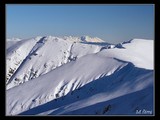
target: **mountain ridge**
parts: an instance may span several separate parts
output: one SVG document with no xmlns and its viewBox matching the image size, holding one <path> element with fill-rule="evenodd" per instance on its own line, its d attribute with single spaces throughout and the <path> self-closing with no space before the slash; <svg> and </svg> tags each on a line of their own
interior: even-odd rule
<svg viewBox="0 0 160 120">
<path fill-rule="evenodd" d="M 78 41 L 82 38 L 68 37 L 61 38 L 50 36 L 46 36 L 42 37 L 38 37 L 24 41 L 9 47 L 13 47 L 7 54 L 7 64 L 8 70 L 16 68 L 6 84 L 6 115 L 64 115 L 68 114 L 79 115 L 84 114 L 89 115 L 100 114 L 98 115 L 123 114 L 136 114 L 136 109 L 141 109 L 145 108 L 152 111 L 153 115 L 153 69 L 153 40 L 149 41 L 144 39 L 135 39 L 123 42 L 116 45 L 102 42 L 97 42 L 84 38 L 83 41 Z M 128 101 L 124 110 L 121 110 L 122 105 L 118 104 L 123 101 L 121 99 L 128 99 L 131 95 L 133 99 Z M 141 103 L 136 102 L 141 98 L 143 98 Z M 16 62 L 22 60 L 19 64 L 15 65 Z M 142 97 L 144 93 L 146 97 Z M 137 96 L 137 100 L 133 98 Z M 129 109 L 127 113 L 125 109 Z"/>
</svg>

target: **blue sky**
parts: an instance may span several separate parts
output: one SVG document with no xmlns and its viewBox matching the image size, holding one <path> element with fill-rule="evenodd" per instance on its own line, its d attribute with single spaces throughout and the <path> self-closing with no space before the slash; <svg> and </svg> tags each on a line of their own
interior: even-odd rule
<svg viewBox="0 0 160 120">
<path fill-rule="evenodd" d="M 6 7 L 6 37 L 9 38 L 15 37 L 22 38 L 29 38 L 37 36 L 44 36 L 48 35 L 57 36 L 75 36 L 80 37 L 78 36 L 88 35 L 92 37 L 98 37 L 111 43 L 116 43 L 125 41 L 133 38 L 137 38 L 154 39 L 154 4 L 143 4 L 139 5 L 137 4 L 125 5 L 107 4 L 95 5 L 97 4 L 85 5 L 81 4 L 77 5 L 67 5 L 59 4 L 55 5 L 55 4 L 51 5 L 51 4 L 47 5 L 43 4 L 35 5 L 30 4 L 22 5 L 15 4 L 9 5 L 9 3 Z"/>
</svg>

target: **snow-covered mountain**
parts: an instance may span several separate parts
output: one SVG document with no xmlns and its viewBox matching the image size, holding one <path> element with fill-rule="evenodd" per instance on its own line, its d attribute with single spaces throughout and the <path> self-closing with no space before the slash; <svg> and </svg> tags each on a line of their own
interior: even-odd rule
<svg viewBox="0 0 160 120">
<path fill-rule="evenodd" d="M 30 39 L 16 41 L 13 45 L 10 40 L 6 43 L 11 45 L 6 49 L 6 59 L 7 63 L 6 70 L 6 115 L 118 115 L 145 115 L 143 114 L 154 115 L 154 105 L 153 103 L 154 99 L 153 95 L 154 89 L 154 75 L 153 40 L 137 39 L 133 39 L 116 45 L 107 43 L 97 37 L 93 38 L 88 36 L 76 37 L 58 37 L 48 36 L 44 37 L 38 37 Z"/>
</svg>

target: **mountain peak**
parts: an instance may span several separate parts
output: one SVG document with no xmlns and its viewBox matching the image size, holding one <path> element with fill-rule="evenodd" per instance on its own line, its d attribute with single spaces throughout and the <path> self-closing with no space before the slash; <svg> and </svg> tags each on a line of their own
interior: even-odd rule
<svg viewBox="0 0 160 120">
<path fill-rule="evenodd" d="M 84 36 L 81 36 L 80 40 L 81 38 L 81 41 L 86 42 L 105 42 L 103 40 L 97 37 Z"/>
<path fill-rule="evenodd" d="M 22 39 L 20 38 L 7 38 L 7 41 L 20 41 Z"/>
</svg>

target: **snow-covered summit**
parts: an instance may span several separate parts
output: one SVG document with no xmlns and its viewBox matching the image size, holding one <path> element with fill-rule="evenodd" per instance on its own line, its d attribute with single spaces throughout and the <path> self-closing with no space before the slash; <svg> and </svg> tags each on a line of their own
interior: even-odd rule
<svg viewBox="0 0 160 120">
<path fill-rule="evenodd" d="M 101 43 L 105 42 L 105 41 L 97 37 L 83 36 L 79 37 L 69 36 L 66 36 L 62 37 L 62 39 L 75 42 L 96 42 L 94 43 L 98 42 L 96 43 L 100 42 L 98 43 L 103 42 Z"/>
<path fill-rule="evenodd" d="M 97 37 L 92 38 L 89 36 L 81 36 L 81 40 L 84 42 L 105 42 L 105 41 Z"/>
</svg>

